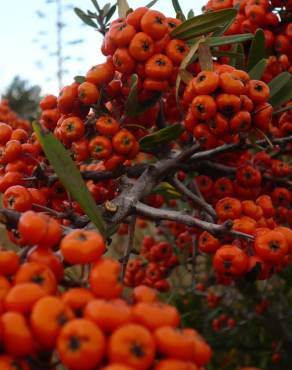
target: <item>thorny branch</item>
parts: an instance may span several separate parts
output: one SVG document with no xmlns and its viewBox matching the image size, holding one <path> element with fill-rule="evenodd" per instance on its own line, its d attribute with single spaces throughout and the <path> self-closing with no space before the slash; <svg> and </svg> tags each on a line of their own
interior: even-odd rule
<svg viewBox="0 0 292 370">
<path fill-rule="evenodd" d="M 122 267 L 121 274 L 122 282 L 124 279 L 126 270 L 130 255 L 132 250 L 133 250 L 134 246 L 135 227 L 136 225 L 136 216 L 134 215 L 132 215 L 130 221 L 130 223 L 128 229 L 128 235 L 126 248 L 125 248 L 123 257 L 122 262 Z"/>
<path fill-rule="evenodd" d="M 196 227 L 200 229 L 205 230 L 213 234 L 218 236 L 228 234 L 235 237 L 239 237 L 251 240 L 255 239 L 252 235 L 246 234 L 232 229 L 232 222 L 228 221 L 221 225 L 208 222 L 204 221 L 181 212 L 167 209 L 158 209 L 139 202 L 138 201 L 134 207 L 134 212 L 139 215 L 150 219 L 155 221 L 166 220 L 172 221 L 192 227 Z"/>
<path fill-rule="evenodd" d="M 180 181 L 176 178 L 173 178 L 170 182 L 176 189 L 179 192 L 183 195 L 192 200 L 194 204 L 195 204 L 210 215 L 213 220 L 216 220 L 217 216 L 215 211 L 213 207 L 209 204 L 202 198 L 195 194 L 189 189 Z"/>
</svg>

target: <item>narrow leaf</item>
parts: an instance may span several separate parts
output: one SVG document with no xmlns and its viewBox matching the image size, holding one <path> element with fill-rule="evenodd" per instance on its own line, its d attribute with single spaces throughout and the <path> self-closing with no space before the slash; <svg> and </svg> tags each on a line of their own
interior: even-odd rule
<svg viewBox="0 0 292 370">
<path fill-rule="evenodd" d="M 269 83 L 270 91 L 270 96 L 272 97 L 280 91 L 291 79 L 291 74 L 288 72 L 283 72 L 276 77 Z"/>
<path fill-rule="evenodd" d="M 78 76 L 80 75 L 76 76 L 75 75 L 74 80 L 75 82 L 80 84 L 86 81 L 86 78 L 83 76 Z"/>
<path fill-rule="evenodd" d="M 187 19 L 190 19 L 194 17 L 195 15 L 194 11 L 192 9 L 188 12 L 187 17 Z"/>
<path fill-rule="evenodd" d="M 243 47 L 242 43 L 238 43 L 234 49 L 239 55 L 240 56 L 235 57 L 234 62 L 234 66 L 236 69 L 245 70 L 246 70 L 245 55 L 244 47 Z"/>
<path fill-rule="evenodd" d="M 57 140 L 53 134 L 49 132 L 43 132 L 41 126 L 35 122 L 33 124 L 33 128 L 42 147 L 45 154 L 65 188 L 78 203 L 89 218 L 103 235 L 105 231 L 105 224 L 99 209 L 86 186 L 81 176 L 80 172 L 75 165 L 68 152 L 61 143 L 61 142 Z"/>
<path fill-rule="evenodd" d="M 124 18 L 126 17 L 128 12 L 130 9 L 129 5 L 127 1 L 128 0 L 117 0 L 117 4 L 118 8 L 119 17 Z"/>
<path fill-rule="evenodd" d="M 105 16 L 106 23 L 108 23 L 116 11 L 117 7 L 117 5 L 116 4 L 112 6 L 109 10 Z"/>
<path fill-rule="evenodd" d="M 110 3 L 106 3 L 103 8 L 102 11 L 104 16 L 105 15 L 106 15 L 110 9 L 111 8 L 111 4 Z"/>
<path fill-rule="evenodd" d="M 266 56 L 265 45 L 265 38 L 264 33 L 262 29 L 258 29 L 256 32 L 250 47 L 250 52 L 249 52 L 247 69 L 249 71 L 260 61 Z"/>
<path fill-rule="evenodd" d="M 204 41 L 204 38 L 200 38 L 202 39 L 197 40 L 191 47 L 188 53 L 182 62 L 179 69 L 180 71 L 185 70 L 190 63 L 194 56 L 198 50 L 200 43 Z M 178 101 L 179 90 L 182 79 L 180 74 L 178 74 L 176 81 L 176 101 Z"/>
<path fill-rule="evenodd" d="M 141 149 L 146 151 L 151 149 L 152 148 L 157 146 L 157 145 L 166 143 L 170 141 L 178 138 L 184 130 L 182 126 L 179 124 L 176 124 L 169 126 L 153 133 L 142 138 L 139 143 L 141 148 Z"/>
<path fill-rule="evenodd" d="M 262 134 L 263 139 L 266 140 L 267 143 L 272 150 L 274 147 L 273 143 L 272 142 L 266 134 L 261 130 L 257 128 L 256 127 L 256 132 L 258 132 L 261 136 Z"/>
<path fill-rule="evenodd" d="M 251 79 L 257 80 L 261 79 L 262 76 L 265 70 L 267 63 L 267 59 L 262 59 L 255 64 L 252 69 L 248 72 Z"/>
<path fill-rule="evenodd" d="M 187 20 L 186 19 L 186 17 L 185 17 L 181 7 L 179 3 L 179 0 L 172 0 L 172 3 L 177 16 L 177 17 L 183 21 Z"/>
<path fill-rule="evenodd" d="M 77 16 L 86 24 L 94 28 L 98 28 L 97 24 L 84 12 L 80 9 L 78 8 L 74 8 L 74 10 Z"/>
<path fill-rule="evenodd" d="M 236 35 L 232 35 L 228 36 L 212 37 L 207 38 L 206 41 L 210 47 L 215 47 L 225 45 L 238 43 L 247 41 L 253 39 L 254 35 L 250 33 L 245 33 L 247 34 Z"/>
<path fill-rule="evenodd" d="M 134 117 L 146 111 L 159 101 L 160 97 L 161 97 L 161 93 L 159 92 L 154 93 L 152 97 L 148 100 L 141 103 L 138 100 L 137 86 L 138 80 L 138 76 L 135 74 L 131 76 L 130 94 L 129 92 L 129 94 L 127 100 L 125 104 L 125 112 L 128 117 Z"/>
<path fill-rule="evenodd" d="M 179 199 L 181 198 L 181 194 L 175 190 L 175 189 L 172 185 L 167 182 L 162 182 L 158 187 L 154 189 L 154 193 L 162 195 L 167 201 L 168 201 L 172 199 Z"/>
<path fill-rule="evenodd" d="M 97 13 L 95 12 L 93 12 L 89 10 L 87 10 L 87 15 L 91 18 L 96 19 L 97 17 Z"/>
<path fill-rule="evenodd" d="M 158 1 L 159 0 L 154 0 L 150 2 L 145 6 L 148 8 L 152 8 Z"/>
<path fill-rule="evenodd" d="M 234 17 L 226 21 L 226 23 L 221 26 L 218 30 L 214 32 L 214 36 L 220 36 L 224 35 L 224 34 L 230 27 L 234 21 L 234 20 L 236 16 L 236 14 Z M 234 11 L 235 9 L 238 14 L 239 8 L 235 7 L 234 8 L 233 6 Z"/>
<path fill-rule="evenodd" d="M 284 87 L 282 87 L 280 91 L 277 93 L 273 95 L 274 96 L 270 98 L 269 103 L 275 108 L 280 106 L 284 104 L 288 101 L 292 99 L 292 80 L 289 80 Z"/>
<path fill-rule="evenodd" d="M 183 40 L 192 39 L 198 35 L 202 35 L 206 33 L 209 33 L 223 26 L 228 22 L 234 19 L 237 15 L 237 11 L 231 8 L 218 11 L 210 12 L 197 16 L 186 21 L 174 29 L 171 33 L 171 37 L 174 38 L 185 39 Z"/>
<path fill-rule="evenodd" d="M 93 4 L 98 12 L 99 14 L 101 12 L 101 8 L 100 8 L 98 3 L 97 0 L 91 0 Z"/>
<path fill-rule="evenodd" d="M 134 116 L 136 113 L 137 106 L 138 102 L 137 87 L 138 82 L 138 78 L 137 74 L 133 74 L 131 77 L 130 84 L 130 91 L 127 100 L 125 104 L 125 112 L 127 116 Z"/>
<path fill-rule="evenodd" d="M 152 97 L 148 100 L 143 102 L 144 103 L 138 103 L 136 113 L 137 115 L 145 112 L 157 103 L 160 99 L 162 95 L 160 92 L 155 92 Z"/>
</svg>

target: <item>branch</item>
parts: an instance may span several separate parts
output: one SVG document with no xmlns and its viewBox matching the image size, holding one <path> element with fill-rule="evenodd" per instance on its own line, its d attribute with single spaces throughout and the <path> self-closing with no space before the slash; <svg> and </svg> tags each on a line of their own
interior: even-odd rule
<svg viewBox="0 0 292 370">
<path fill-rule="evenodd" d="M 224 153 L 225 152 L 232 151 L 240 149 L 242 150 L 245 149 L 253 148 L 255 144 L 263 147 L 267 147 L 271 144 L 266 140 L 260 140 L 253 143 L 246 143 L 246 141 L 240 141 L 239 143 L 233 144 L 225 144 L 216 148 L 196 153 L 190 158 L 193 160 L 199 160 L 211 158 L 218 154 Z M 290 142 L 292 142 L 292 135 L 286 137 L 280 138 L 271 139 L 270 142 L 275 145 L 284 145 Z"/>
<path fill-rule="evenodd" d="M 208 222 L 204 221 L 181 212 L 165 209 L 158 209 L 147 205 L 140 202 L 137 202 L 133 210 L 137 214 L 155 221 L 164 220 L 174 221 L 181 224 L 184 224 L 191 227 L 196 227 L 203 230 L 210 232 L 212 234 L 221 236 L 227 233 L 228 234 L 236 238 L 238 237 L 243 238 L 250 240 L 254 240 L 254 236 L 237 231 L 231 229 L 233 225 L 232 222 L 228 221 L 221 225 Z"/>
<path fill-rule="evenodd" d="M 122 265 L 121 278 L 123 282 L 124 280 L 125 274 L 130 255 L 132 250 L 133 250 L 134 244 L 135 229 L 136 223 L 136 216 L 134 215 L 132 215 L 130 221 L 130 223 L 128 227 L 128 238 L 126 248 L 125 248 L 123 257 L 122 261 Z"/>
<path fill-rule="evenodd" d="M 192 238 L 192 280 L 191 284 L 192 290 L 195 290 L 195 286 L 196 280 L 195 282 L 196 266 L 198 252 L 197 249 L 198 244 L 197 241 L 197 237 L 195 234 Z"/>
<path fill-rule="evenodd" d="M 236 174 L 237 169 L 234 167 L 225 165 L 207 160 L 204 160 L 198 164 L 198 167 L 203 169 L 204 168 L 212 169 L 213 170 L 224 173 L 225 175 L 232 176 Z M 276 184 L 287 187 L 288 189 L 292 189 L 292 181 L 285 177 L 277 177 L 266 174 L 263 174 L 263 179 L 266 180 L 271 181 Z"/>
<path fill-rule="evenodd" d="M 286 178 L 277 177 L 264 174 L 263 177 L 264 179 L 272 182 L 285 187 L 290 190 L 292 190 L 292 181 L 290 181 Z"/>
<path fill-rule="evenodd" d="M 124 175 L 126 175 L 130 177 L 137 177 L 141 175 L 149 166 L 148 164 L 138 164 L 136 165 L 131 167 L 123 166 L 118 167 L 116 170 L 110 171 L 82 171 L 80 172 L 84 180 L 92 180 L 95 182 L 118 178 Z M 58 176 L 55 174 L 49 176 L 47 181 L 51 185 L 52 185 L 58 180 Z"/>
<path fill-rule="evenodd" d="M 233 175 L 236 173 L 237 169 L 234 167 L 224 165 L 220 163 L 213 162 L 213 161 L 206 160 L 201 162 L 200 161 L 199 166 L 200 168 L 204 168 L 213 169 L 217 171 L 222 172 L 227 175 Z"/>
<path fill-rule="evenodd" d="M 120 195 L 110 202 L 108 202 L 105 208 L 108 213 L 109 221 L 115 224 L 123 221 L 126 217 L 130 215 L 132 210 L 136 203 L 151 193 L 155 186 L 156 186 L 165 178 L 170 176 L 180 165 L 182 163 L 192 156 L 199 148 L 199 144 L 194 144 L 183 151 L 174 157 L 163 159 L 152 165 L 149 165 L 135 183 L 124 188 Z"/>
<path fill-rule="evenodd" d="M 7 228 L 8 230 L 17 229 L 19 219 L 21 215 L 22 214 L 16 211 L 3 208 L 0 208 L 0 223 L 4 224 Z"/>
<path fill-rule="evenodd" d="M 217 215 L 213 207 L 209 204 L 202 198 L 195 194 L 190 190 L 180 181 L 176 178 L 173 178 L 170 182 L 180 193 L 184 195 L 191 200 L 202 209 L 208 213 L 212 218 L 213 220 L 217 220 Z"/>
</svg>

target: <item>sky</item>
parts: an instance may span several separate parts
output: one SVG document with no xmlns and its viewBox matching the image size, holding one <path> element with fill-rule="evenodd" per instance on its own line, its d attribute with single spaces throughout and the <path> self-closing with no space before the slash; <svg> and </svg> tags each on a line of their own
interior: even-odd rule
<svg viewBox="0 0 292 370">
<path fill-rule="evenodd" d="M 30 85 L 37 85 L 41 86 L 43 94 L 52 93 L 57 95 L 58 87 L 56 75 L 56 58 L 55 54 L 56 48 L 56 5 L 55 0 L 0 0 L 1 5 L 0 20 L 0 96 L 15 76 L 19 75 L 23 79 L 28 80 Z M 65 26 L 63 30 L 63 55 L 65 59 L 64 66 L 65 72 L 63 80 L 63 84 L 71 83 L 74 76 L 79 75 L 84 75 L 92 65 L 103 62 L 104 58 L 100 52 L 102 38 L 93 28 L 83 25 L 81 20 L 75 15 L 73 8 L 78 7 L 84 10 L 94 10 L 91 0 L 61 0 L 63 5 L 63 22 Z M 206 1 L 202 0 L 180 0 L 181 6 L 186 13 L 192 8 L 197 16 L 201 12 L 201 8 Z M 175 16 L 171 0 L 159 0 L 154 7 L 169 16 Z M 151 0 L 128 0 L 129 5 L 133 8 L 147 4 Z M 111 0 L 99 0 L 100 6 Z M 82 44 L 77 42 L 83 40 Z"/>
</svg>

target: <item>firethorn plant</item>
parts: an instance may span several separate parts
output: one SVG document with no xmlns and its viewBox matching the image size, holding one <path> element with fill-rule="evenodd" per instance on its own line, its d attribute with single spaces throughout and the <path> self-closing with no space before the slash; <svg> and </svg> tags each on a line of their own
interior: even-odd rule
<svg viewBox="0 0 292 370">
<path fill-rule="evenodd" d="M 152 9 L 156 2 L 131 10 L 125 0 L 118 1 L 118 6 L 107 4 L 102 8 L 93 0 L 95 11 L 74 10 L 85 23 L 104 35 L 101 49 L 105 62 L 94 65 L 61 90 L 58 96 L 46 95 L 40 103 L 41 115 L 32 123 L 23 120 L 10 110 L 7 100 L 0 103 L 0 191 L 2 195 L 1 221 L 14 248 L 0 249 L 0 369 L 137 370 L 202 370 L 206 369 L 255 370 L 289 369 L 292 359 L 291 284 L 292 240 L 291 145 L 292 141 L 291 22 L 292 0 L 209 0 L 199 17 L 191 11 L 185 17 L 177 0 L 173 0 L 176 18 Z M 120 17 L 112 20 L 117 7 Z"/>
</svg>

